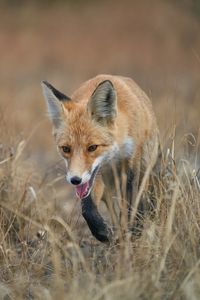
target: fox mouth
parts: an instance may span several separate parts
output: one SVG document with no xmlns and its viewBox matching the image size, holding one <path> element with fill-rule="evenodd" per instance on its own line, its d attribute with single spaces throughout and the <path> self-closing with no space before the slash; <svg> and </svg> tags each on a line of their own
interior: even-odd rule
<svg viewBox="0 0 200 300">
<path fill-rule="evenodd" d="M 98 167 L 96 167 L 93 172 L 91 176 L 90 180 L 89 180 L 83 184 L 81 184 L 77 186 L 76 185 L 75 191 L 76 189 L 76 195 L 81 199 L 85 198 L 90 194 L 93 184 L 94 180 L 98 170 Z"/>
</svg>

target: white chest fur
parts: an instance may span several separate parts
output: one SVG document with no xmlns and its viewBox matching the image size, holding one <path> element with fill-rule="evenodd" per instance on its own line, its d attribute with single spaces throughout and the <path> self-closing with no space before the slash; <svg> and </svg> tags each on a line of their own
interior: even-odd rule
<svg viewBox="0 0 200 300">
<path fill-rule="evenodd" d="M 133 155 L 133 154 L 135 150 L 134 140 L 130 137 L 126 137 L 124 140 L 120 150 L 121 153 L 120 153 L 122 157 L 127 158 L 128 158 Z"/>
</svg>

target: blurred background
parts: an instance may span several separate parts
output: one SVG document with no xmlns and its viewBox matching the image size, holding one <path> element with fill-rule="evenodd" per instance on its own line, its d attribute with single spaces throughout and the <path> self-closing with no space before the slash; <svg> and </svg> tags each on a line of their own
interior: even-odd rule
<svg viewBox="0 0 200 300">
<path fill-rule="evenodd" d="M 34 164 L 36 172 L 42 176 L 51 176 L 55 178 L 55 167 L 60 160 L 57 154 L 51 133 L 51 125 L 46 115 L 46 109 L 41 89 L 40 82 L 45 79 L 69 96 L 84 81 L 100 73 L 109 73 L 132 77 L 144 90 L 152 100 L 156 113 L 163 141 L 170 140 L 173 134 L 177 135 L 176 144 L 177 149 L 183 149 L 182 145 L 186 142 L 190 145 L 189 149 L 196 145 L 198 137 L 200 113 L 200 1 L 196 0 L 150 0 L 133 1 L 129 0 L 117 1 L 83 1 L 79 0 L 53 1 L 33 1 L 1 0 L 0 5 L 0 139 L 1 147 L 11 147 L 11 152 L 15 150 L 13 145 L 17 145 L 20 141 L 25 140 L 25 146 L 23 150 L 24 162 Z M 57 175 L 63 172 L 62 166 L 57 169 Z"/>
</svg>

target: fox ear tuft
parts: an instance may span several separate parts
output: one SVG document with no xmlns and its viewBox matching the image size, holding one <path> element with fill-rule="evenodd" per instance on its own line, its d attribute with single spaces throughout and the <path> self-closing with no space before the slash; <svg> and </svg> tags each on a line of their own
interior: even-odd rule
<svg viewBox="0 0 200 300">
<path fill-rule="evenodd" d="M 70 100 L 70 98 L 64 94 L 59 91 L 48 82 L 46 81 L 42 81 L 42 86 L 43 86 L 49 89 L 53 94 L 59 101 L 65 101 Z"/>
<path fill-rule="evenodd" d="M 90 100 L 89 99 L 88 107 L 92 117 L 94 119 L 98 122 L 104 124 L 108 124 L 113 122 L 117 114 L 117 97 L 115 89 L 111 81 L 107 80 L 105 80 L 99 84 L 93 93 Z"/>
<path fill-rule="evenodd" d="M 65 95 L 52 86 L 51 84 L 46 81 L 42 81 L 42 85 L 44 97 L 46 101 L 48 110 L 49 117 L 53 123 L 55 127 L 58 127 L 59 126 L 61 122 L 61 118 L 63 111 L 63 106 L 62 102 L 69 101 L 70 101 L 70 98 Z"/>
</svg>

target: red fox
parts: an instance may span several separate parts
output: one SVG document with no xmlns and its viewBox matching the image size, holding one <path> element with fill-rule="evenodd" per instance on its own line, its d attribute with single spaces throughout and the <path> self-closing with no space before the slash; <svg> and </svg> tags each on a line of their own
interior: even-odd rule
<svg viewBox="0 0 200 300">
<path fill-rule="evenodd" d="M 158 139 L 158 129 L 151 103 L 147 96 L 132 79 L 120 76 L 104 75 L 99 75 L 84 83 L 69 97 L 59 91 L 46 81 L 42 81 L 43 92 L 47 104 L 49 116 L 53 124 L 53 132 L 59 152 L 64 159 L 66 166 L 66 178 L 69 183 L 75 186 L 75 190 L 77 195 L 82 201 L 83 214 L 93 235 L 101 241 L 108 241 L 110 232 L 103 219 L 98 212 L 97 208 L 101 199 L 116 196 L 116 189 L 114 177 L 112 171 L 112 167 L 113 161 L 116 166 L 117 173 L 119 177 L 120 186 L 122 186 L 123 173 L 126 175 L 126 198 L 127 202 L 130 207 L 136 197 L 140 183 L 149 164 L 155 165 L 157 159 L 159 142 Z"/>
</svg>

